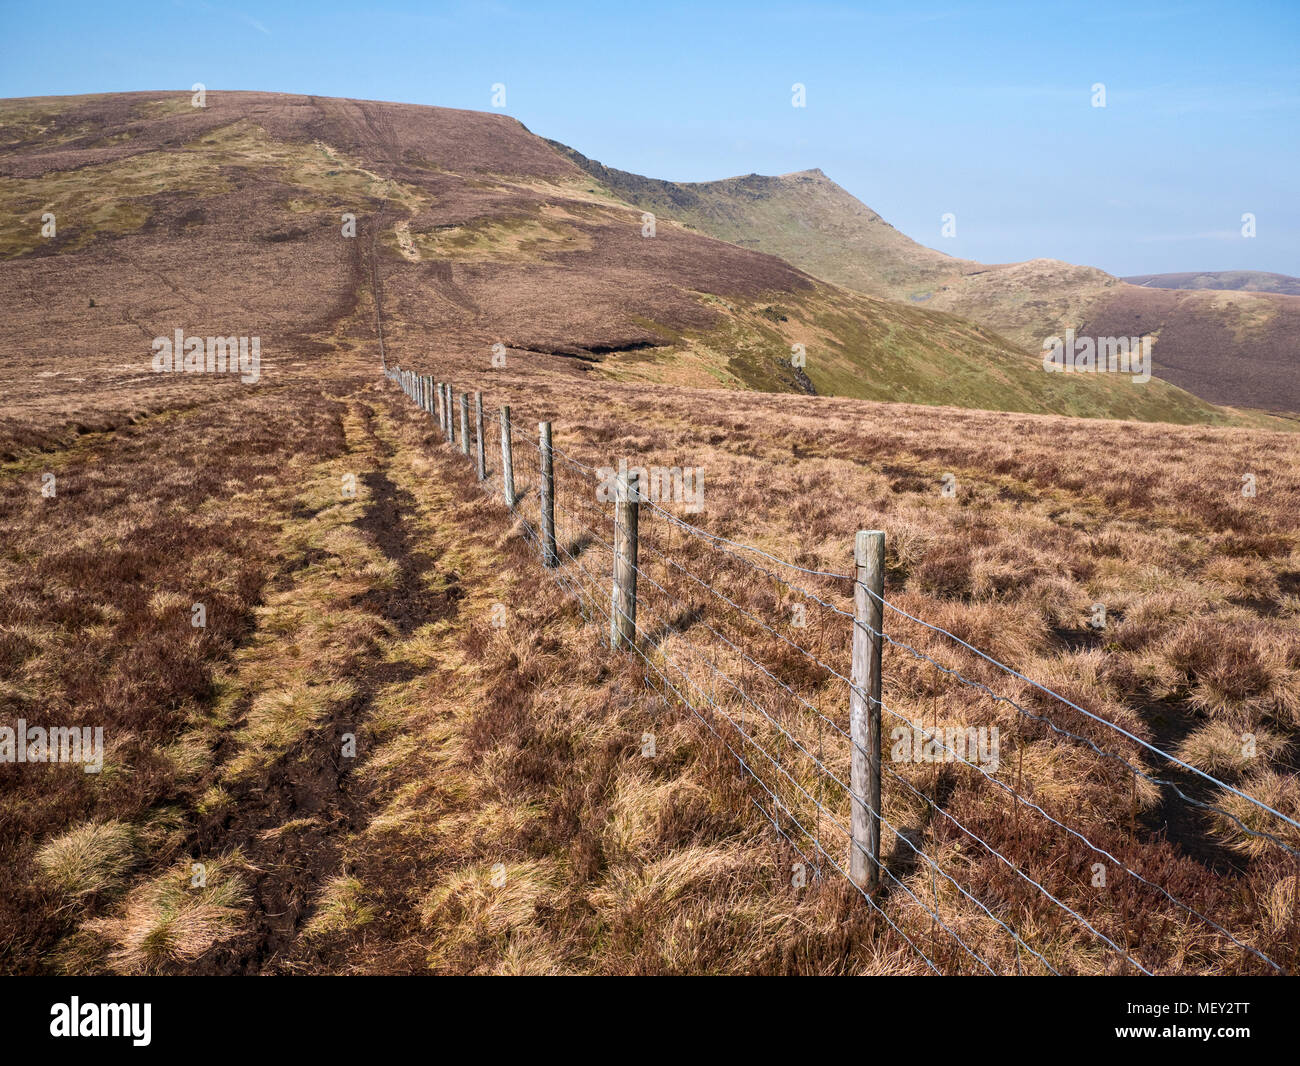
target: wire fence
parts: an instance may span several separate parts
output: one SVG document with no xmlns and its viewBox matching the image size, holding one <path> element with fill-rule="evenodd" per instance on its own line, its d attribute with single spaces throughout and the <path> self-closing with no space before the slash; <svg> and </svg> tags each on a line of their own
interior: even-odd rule
<svg viewBox="0 0 1300 1066">
<path fill-rule="evenodd" d="M 751 799 L 787 847 L 793 884 L 843 880 L 880 920 L 885 941 L 908 951 L 920 971 L 949 974 L 1159 973 L 1176 970 L 1284 973 L 1295 966 L 1300 823 L 1271 804 L 1192 765 L 868 588 L 885 623 L 873 628 L 853 606 L 858 574 L 801 566 L 704 528 L 643 491 L 637 503 L 633 637 L 627 647 L 666 706 L 688 709 L 733 759 L 751 788 Z M 551 442 L 554 578 L 609 644 L 625 611 L 611 580 L 621 550 L 614 470 L 586 463 Z M 551 539 L 542 499 L 545 442 L 531 427 L 508 423 L 504 410 L 465 420 L 453 389 L 396 367 L 385 374 L 438 420 L 444 436 L 481 466 L 484 489 L 510 503 L 520 534 L 544 557 Z M 1218 874 L 1190 875 L 1187 861 L 1155 846 L 1143 810 L 1181 803 L 1197 811 L 1206 839 L 1251 840 L 1255 865 L 1280 885 L 1290 875 L 1290 917 L 1278 929 L 1276 900 L 1262 900 L 1241 859 L 1233 893 Z M 881 800 L 869 813 L 879 820 L 879 887 L 872 891 L 850 873 L 853 852 L 864 846 L 852 827 L 854 807 L 868 802 L 850 786 L 855 743 L 849 708 L 853 694 L 870 703 L 890 739 L 880 760 Z M 884 690 L 878 700 L 851 679 L 853 631 L 864 629 L 885 648 Z M 1059 793 L 1051 768 L 1063 757 L 1076 788 Z M 504 480 L 503 429 L 514 477 Z"/>
</svg>

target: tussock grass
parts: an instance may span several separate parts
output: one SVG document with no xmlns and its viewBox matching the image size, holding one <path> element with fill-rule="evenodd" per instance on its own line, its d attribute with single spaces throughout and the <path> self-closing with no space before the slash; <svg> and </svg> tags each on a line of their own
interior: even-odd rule
<svg viewBox="0 0 1300 1066">
<path fill-rule="evenodd" d="M 352 932 L 373 921 L 375 914 L 373 906 L 367 902 L 364 886 L 357 878 L 341 873 L 326 885 L 313 916 L 304 928 L 304 935 L 310 938 L 328 933 Z"/>
<path fill-rule="evenodd" d="M 128 824 L 115 820 L 101 823 L 87 823 L 46 842 L 36 854 L 36 864 L 44 878 L 61 892 L 73 897 L 81 897 L 110 894 L 122 885 L 131 869 L 139 859 L 136 829 Z"/>
<path fill-rule="evenodd" d="M 226 936 L 236 932 L 248 902 L 247 886 L 240 858 L 237 854 L 206 862 L 205 885 L 195 886 L 192 865 L 186 862 L 131 891 L 119 914 L 87 923 L 86 929 L 106 939 L 111 944 L 109 963 L 114 972 L 126 974 L 160 973 L 175 965 L 197 959 Z"/>
</svg>

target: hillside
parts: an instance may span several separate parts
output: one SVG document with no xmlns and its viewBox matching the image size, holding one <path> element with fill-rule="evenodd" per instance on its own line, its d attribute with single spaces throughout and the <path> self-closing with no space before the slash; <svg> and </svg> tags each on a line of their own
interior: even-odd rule
<svg viewBox="0 0 1300 1066">
<path fill-rule="evenodd" d="M 1225 271 L 1190 272 L 1140 275 L 1124 277 L 1124 281 L 1138 286 L 1180 290 L 1201 290 L 1205 289 L 1293 295 L 1300 295 L 1300 278 L 1277 273 L 1258 271 L 1233 270 Z"/>
<path fill-rule="evenodd" d="M 1081 336 L 1154 336 L 1153 359 L 1157 375 L 1214 403 L 1297 413 L 1300 406 L 1300 298 L 1278 293 L 1178 292 L 1129 284 L 1094 268 L 1045 259 L 1009 264 L 984 264 L 950 257 L 912 241 L 818 170 L 771 177 L 756 175 L 705 183 L 677 183 L 653 180 L 609 168 L 557 143 L 562 152 L 616 194 L 640 206 L 742 246 L 775 254 L 816 276 L 874 295 L 946 311 L 983 325 L 1030 351 L 1039 352 L 1045 339 L 1072 327 Z"/>
<path fill-rule="evenodd" d="M 372 312 L 375 287 L 382 284 L 390 341 L 399 349 L 437 345 L 472 365 L 489 366 L 496 343 L 539 370 L 638 380 L 1147 420 L 1225 422 L 1236 417 L 1163 383 L 1138 388 L 1113 376 L 1054 376 L 994 332 L 930 307 L 906 306 L 822 281 L 772 255 L 713 239 L 665 217 L 652 239 L 643 237 L 641 213 L 511 118 L 492 114 L 277 94 L 214 93 L 197 109 L 186 94 L 143 94 L 3 102 L 0 106 L 0 292 L 7 309 L 4 385 L 23 411 L 15 436 L 56 433 L 58 425 L 96 425 L 108 409 L 123 415 L 187 391 L 195 383 L 150 373 L 151 340 L 182 328 L 191 335 L 259 335 L 267 374 L 308 374 L 353 345 L 346 332 Z M 70 348 L 88 343 L 98 358 L 77 372 L 77 389 L 56 388 Z M 806 348 L 807 367 L 792 366 L 795 343 Z M 355 237 L 343 236 L 344 213 L 355 217 Z M 57 220 L 54 236 L 41 235 L 47 213 Z"/>
</svg>

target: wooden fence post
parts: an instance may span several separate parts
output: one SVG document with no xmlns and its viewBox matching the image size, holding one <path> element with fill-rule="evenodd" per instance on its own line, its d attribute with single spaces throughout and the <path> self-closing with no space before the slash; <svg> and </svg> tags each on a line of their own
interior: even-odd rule
<svg viewBox="0 0 1300 1066">
<path fill-rule="evenodd" d="M 510 415 L 510 407 L 506 405 L 500 409 L 502 461 L 503 493 L 505 502 L 508 507 L 513 508 L 516 504 L 513 477 L 512 446 Z"/>
<path fill-rule="evenodd" d="M 636 639 L 636 601 L 638 553 L 639 479 L 624 468 L 619 472 L 616 486 L 613 579 L 610 640 L 611 648 L 634 647 Z"/>
<path fill-rule="evenodd" d="M 440 382 L 434 381 L 434 393 L 435 417 L 440 430 L 445 433 L 445 425 L 443 421 L 442 386 Z"/>
<path fill-rule="evenodd" d="M 883 585 L 885 558 L 885 534 L 881 531 L 858 531 L 855 541 L 855 570 L 850 715 L 852 752 L 850 790 L 852 794 L 850 874 L 852 881 L 873 895 L 879 887 L 880 873 L 881 753 L 881 665 L 883 621 Z"/>
<path fill-rule="evenodd" d="M 459 393 L 460 445 L 462 453 L 468 456 L 469 452 L 468 423 L 468 395 L 464 393 Z"/>
<path fill-rule="evenodd" d="M 558 557 L 556 549 L 554 519 L 554 488 L 551 422 L 540 422 L 539 427 L 540 467 L 539 496 L 543 562 L 545 566 L 553 568 L 558 565 Z"/>
<path fill-rule="evenodd" d="M 449 383 L 446 387 L 447 409 L 448 414 L 447 431 L 447 438 L 449 443 L 454 445 L 455 441 L 455 428 L 454 403 L 452 387 Z"/>
<path fill-rule="evenodd" d="M 474 409 L 476 433 L 476 460 L 477 480 L 482 481 L 486 480 L 486 471 L 482 398 L 481 392 L 477 391 L 474 394 Z"/>
</svg>

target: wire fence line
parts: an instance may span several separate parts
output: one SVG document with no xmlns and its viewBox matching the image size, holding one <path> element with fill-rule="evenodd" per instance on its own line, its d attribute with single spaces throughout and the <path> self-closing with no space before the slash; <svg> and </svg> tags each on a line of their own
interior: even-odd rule
<svg viewBox="0 0 1300 1066">
<path fill-rule="evenodd" d="M 384 373 L 434 417 L 446 439 L 476 464 L 483 487 L 506 501 L 522 537 L 553 564 L 546 568 L 604 642 L 633 653 L 664 707 L 685 706 L 733 758 L 754 792 L 749 799 L 788 847 L 793 887 L 832 876 L 848 884 L 884 924 L 885 939 L 932 973 L 1059 973 L 1116 970 L 1152 974 L 1176 968 L 1149 935 L 1155 922 L 1209 970 L 1225 959 L 1244 972 L 1285 973 L 1295 965 L 1279 959 L 1296 928 L 1262 943 L 1254 907 L 1216 902 L 1212 892 L 1190 889 L 1144 848 L 1151 834 L 1137 831 L 1137 782 L 1141 779 L 1168 802 L 1184 803 L 1263 843 L 1285 864 L 1300 858 L 1292 832 L 1300 823 L 1257 797 L 1199 769 L 1001 662 L 961 637 L 904 609 L 851 574 L 796 564 L 683 519 L 663 504 L 635 490 L 629 552 L 628 504 L 607 468 L 579 461 L 549 439 L 549 422 L 535 435 L 511 421 L 507 409 L 489 413 L 480 395 L 395 367 Z M 1081 778 L 1110 784 L 1110 798 L 1133 793 L 1127 828 L 1117 799 L 1085 831 L 1068 804 L 1040 794 L 1022 766 L 1028 745 L 1049 737 L 1069 751 Z M 849 668 L 851 646 L 861 633 L 931 677 L 927 684 L 954 684 L 963 720 L 940 722 L 941 697 L 903 709 L 898 699 L 872 695 Z M 876 743 L 876 779 L 889 782 L 877 805 L 850 779 L 854 757 L 865 754 L 848 707 L 855 700 L 878 718 L 887 715 L 893 736 L 912 756 L 885 759 Z M 868 855 L 853 818 L 865 808 L 881 832 Z M 1017 765 L 999 755 L 996 726 L 1011 724 Z M 878 887 L 853 874 L 867 859 L 880 876 Z M 854 603 L 874 600 L 880 621 L 873 626 Z M 474 449 L 466 438 L 469 395 L 475 398 Z M 885 629 L 885 618 L 918 632 L 903 640 Z M 1234 797 L 1252 824 L 1220 805 Z M 993 687 L 999 678 L 1017 689 L 1015 698 Z M 993 731 L 992 758 L 978 730 Z"/>
</svg>

